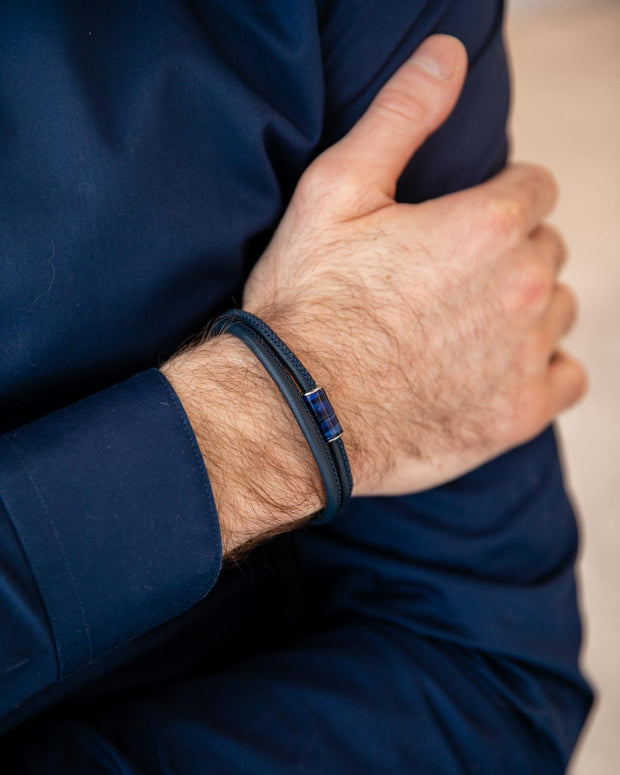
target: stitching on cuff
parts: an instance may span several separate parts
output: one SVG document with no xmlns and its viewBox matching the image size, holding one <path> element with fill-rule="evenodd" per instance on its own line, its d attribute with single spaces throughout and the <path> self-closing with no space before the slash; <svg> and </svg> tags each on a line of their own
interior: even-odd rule
<svg viewBox="0 0 620 775">
<path fill-rule="evenodd" d="M 70 579 L 71 585 L 77 601 L 80 614 L 85 629 L 88 647 L 88 663 L 92 662 L 93 658 L 92 639 L 85 609 L 80 595 L 72 568 L 68 560 L 67 553 L 53 518 L 41 491 L 33 477 L 20 451 L 9 438 L 8 443 L 22 467 L 41 505 L 44 514 L 51 528 L 64 564 Z M 51 622 L 58 656 L 60 676 L 64 675 L 65 662 L 60 641 L 60 632 L 57 636 L 56 618 L 46 605 L 45 607 Z"/>
<path fill-rule="evenodd" d="M 221 533 L 219 529 L 215 530 L 215 522 L 219 527 L 219 518 L 214 503 L 213 496 L 207 470 L 194 433 L 184 408 L 178 396 L 166 378 L 160 370 L 153 369 L 169 395 L 178 411 L 177 418 L 180 426 L 190 442 L 198 473 L 202 478 L 203 485 L 207 498 L 210 514 L 208 529 L 210 538 L 216 547 L 218 557 L 217 568 L 213 578 L 209 578 L 209 584 L 205 594 L 210 590 L 218 576 L 222 560 L 222 554 Z"/>
</svg>

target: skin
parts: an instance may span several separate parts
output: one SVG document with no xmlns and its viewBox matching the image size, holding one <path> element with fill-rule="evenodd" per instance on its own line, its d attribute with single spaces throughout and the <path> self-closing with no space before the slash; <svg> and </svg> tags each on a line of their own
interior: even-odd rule
<svg viewBox="0 0 620 775">
<path fill-rule="evenodd" d="M 515 163 L 481 186 L 415 205 L 394 202 L 397 179 L 413 154 L 452 111 L 463 84 L 467 64 L 464 46 L 452 37 L 439 35 L 428 38 L 381 90 L 365 114 L 345 137 L 321 154 L 304 173 L 273 239 L 247 279 L 241 306 L 265 320 L 297 354 L 327 392 L 343 426 L 354 482 L 353 496 L 411 493 L 444 483 L 537 435 L 562 411 L 576 403 L 586 392 L 587 378 L 583 366 L 557 347 L 576 320 L 577 306 L 573 291 L 557 279 L 567 254 L 561 236 L 544 222 L 556 203 L 558 186 L 546 168 Z M 161 367 L 186 408 L 204 457 L 218 509 L 225 555 L 232 557 L 262 538 L 297 526 L 322 506 L 322 487 L 312 455 L 281 396 L 246 346 L 225 333 L 183 352 Z"/>
</svg>

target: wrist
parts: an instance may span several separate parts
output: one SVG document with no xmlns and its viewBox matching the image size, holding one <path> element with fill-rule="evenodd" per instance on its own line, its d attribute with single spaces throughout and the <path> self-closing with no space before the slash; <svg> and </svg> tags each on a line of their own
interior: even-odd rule
<svg viewBox="0 0 620 775">
<path fill-rule="evenodd" d="M 321 509 L 324 497 L 321 480 L 311 452 L 288 406 L 266 372 L 249 349 L 233 336 L 223 334 L 176 356 L 162 367 L 162 371 L 179 396 L 195 433 L 208 473 L 219 517 L 224 555 L 229 556 L 245 545 L 292 528 Z"/>
<path fill-rule="evenodd" d="M 343 437 L 353 480 L 353 495 L 360 494 L 360 484 L 366 480 L 366 475 L 372 467 L 372 452 L 361 444 L 362 435 L 359 431 L 366 419 L 365 412 L 359 409 L 368 405 L 368 395 L 364 395 L 365 373 L 360 373 L 357 380 L 351 377 L 355 369 L 355 355 L 353 350 L 343 344 L 343 332 L 349 332 L 354 312 L 348 318 L 337 309 L 328 314 L 324 314 L 325 304 L 316 304 L 317 314 L 312 303 L 288 303 L 281 299 L 277 304 L 267 304 L 259 306 L 243 306 L 244 310 L 255 315 L 266 323 L 289 347 L 311 374 L 316 384 L 324 389 L 343 429 Z"/>
</svg>

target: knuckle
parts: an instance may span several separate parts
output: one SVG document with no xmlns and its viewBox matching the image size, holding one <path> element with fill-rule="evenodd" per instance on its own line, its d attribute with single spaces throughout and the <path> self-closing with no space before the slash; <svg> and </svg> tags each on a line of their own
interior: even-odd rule
<svg viewBox="0 0 620 775">
<path fill-rule="evenodd" d="M 538 165 L 531 165 L 531 174 L 532 184 L 536 190 L 542 192 L 553 201 L 557 200 L 559 193 L 559 185 L 555 176 L 546 166 Z"/>
<path fill-rule="evenodd" d="M 587 371 L 585 367 L 580 362 L 579 367 L 579 375 L 576 386 L 577 392 L 577 400 L 581 400 L 587 393 L 589 389 L 589 376 Z"/>
<path fill-rule="evenodd" d="M 511 312 L 521 315 L 529 313 L 536 314 L 542 312 L 547 305 L 553 289 L 554 279 L 547 267 L 539 263 L 532 262 L 513 273 L 509 297 L 509 308 Z"/>
<path fill-rule="evenodd" d="M 547 236 L 550 242 L 558 252 L 566 253 L 567 249 L 566 243 L 562 234 L 557 227 L 549 223 L 543 223 L 540 227 Z"/>
<path fill-rule="evenodd" d="M 568 258 L 568 247 L 562 235 L 557 228 L 548 224 L 544 224 L 537 230 L 543 241 L 545 252 L 553 258 L 553 262 L 557 272 L 564 266 Z"/>
<path fill-rule="evenodd" d="M 573 360 L 573 367 L 570 371 L 567 377 L 565 409 L 572 406 L 582 399 L 588 391 L 589 385 L 589 379 L 587 371 L 581 362 Z"/>
<path fill-rule="evenodd" d="M 559 286 L 565 295 L 567 303 L 572 315 L 576 317 L 578 313 L 579 308 L 579 304 L 577 295 L 573 288 L 566 284 L 560 284 Z"/>
<path fill-rule="evenodd" d="M 568 247 L 563 237 L 556 229 L 552 229 L 552 247 L 554 256 L 556 261 L 557 271 L 558 271 L 567 263 L 568 257 Z"/>
<path fill-rule="evenodd" d="M 480 214 L 483 229 L 493 238 L 498 241 L 513 243 L 520 237 L 525 225 L 526 216 L 524 207 L 520 199 L 509 197 L 498 197 L 489 200 L 481 209 Z"/>
<path fill-rule="evenodd" d="M 563 284 L 558 284 L 557 292 L 562 295 L 565 312 L 566 327 L 569 328 L 573 326 L 577 319 L 579 314 L 579 303 L 575 292 L 570 286 Z"/>
<path fill-rule="evenodd" d="M 559 195 L 559 186 L 555 175 L 546 167 L 539 164 L 525 163 L 515 165 L 522 170 L 522 177 L 521 184 L 525 189 L 529 199 L 536 200 L 543 198 L 549 201 L 554 204 Z"/>
<path fill-rule="evenodd" d="M 408 125 L 413 122 L 420 125 L 427 125 L 429 118 L 429 106 L 418 96 L 414 93 L 410 93 L 401 89 L 392 87 L 388 87 L 380 92 L 376 97 L 374 105 L 378 111 L 386 114 L 392 121 L 395 119 Z"/>
</svg>

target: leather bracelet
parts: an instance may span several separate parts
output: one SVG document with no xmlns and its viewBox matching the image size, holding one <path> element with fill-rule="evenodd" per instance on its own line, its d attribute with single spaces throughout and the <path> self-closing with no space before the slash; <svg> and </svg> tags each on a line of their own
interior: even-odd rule
<svg viewBox="0 0 620 775">
<path fill-rule="evenodd" d="M 342 437 L 342 429 L 324 390 L 317 387 L 316 383 L 308 371 L 297 357 L 290 349 L 264 321 L 251 313 L 240 309 L 231 311 L 236 319 L 241 320 L 251 327 L 266 340 L 296 380 L 298 386 L 309 404 L 315 404 L 312 411 L 319 422 L 315 408 L 320 414 L 322 407 L 326 406 L 327 415 L 335 420 L 334 432 L 330 433 L 330 422 L 327 423 L 328 440 L 328 449 L 336 466 L 343 493 L 343 501 L 341 510 L 345 509 L 350 498 L 353 484 L 348 458 Z"/>
<path fill-rule="evenodd" d="M 250 348 L 267 371 L 287 402 L 313 454 L 322 479 L 326 498 L 325 508 L 309 523 L 315 525 L 327 523 L 344 510 L 348 504 L 352 489 L 352 478 L 348 459 L 342 438 L 342 429 L 324 390 L 317 386 L 313 378 L 297 357 L 266 323 L 256 316 L 243 310 L 231 309 L 216 319 L 210 328 L 210 334 L 230 333 L 236 336 Z"/>
</svg>

